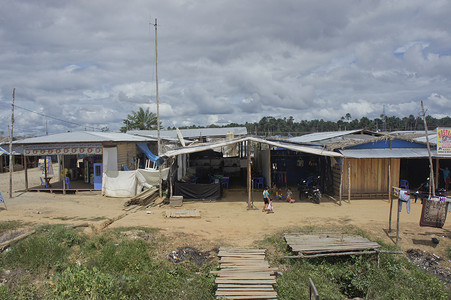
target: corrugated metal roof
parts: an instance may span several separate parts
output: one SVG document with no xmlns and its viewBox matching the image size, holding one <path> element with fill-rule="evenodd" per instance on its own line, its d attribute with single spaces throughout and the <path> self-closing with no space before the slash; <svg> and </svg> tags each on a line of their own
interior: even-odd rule
<svg viewBox="0 0 451 300">
<path fill-rule="evenodd" d="M 287 141 L 300 143 L 311 142 L 317 142 L 347 136 L 345 135 L 355 134 L 363 131 L 360 128 L 359 130 L 339 131 L 325 132 L 321 132 L 313 133 L 287 139 Z"/>
<path fill-rule="evenodd" d="M 226 136 L 228 132 L 232 132 L 236 136 L 242 136 L 247 134 L 247 130 L 246 127 L 225 127 L 223 128 L 208 128 L 186 129 L 180 129 L 183 138 L 197 138 L 201 136 Z M 158 134 L 158 130 L 132 130 L 126 132 L 129 134 L 157 138 Z M 177 139 L 177 130 L 160 130 L 160 137 L 166 139 Z"/>
<path fill-rule="evenodd" d="M 15 141 L 14 144 L 45 144 L 49 143 L 53 144 L 58 143 L 73 143 L 114 142 L 140 142 L 151 141 L 151 139 L 134 135 L 124 133 L 102 132 L 95 132 L 81 131 L 79 132 L 69 132 L 45 136 L 31 138 Z"/>
<path fill-rule="evenodd" d="M 23 148 L 24 147 L 20 146 L 13 145 L 13 152 L 12 150 L 13 155 L 19 155 L 23 154 Z M 9 155 L 9 145 L 3 145 L 5 146 L 0 146 L 0 156 L 4 154 L 7 155 Z"/>
<path fill-rule="evenodd" d="M 431 134 L 428 134 L 429 143 L 432 145 L 437 145 L 437 134 L 435 133 Z M 419 137 L 412 139 L 415 141 L 421 143 L 427 143 L 425 134 L 424 136 Z"/>
<path fill-rule="evenodd" d="M 426 148 L 394 148 L 392 149 L 347 149 L 339 150 L 345 157 L 362 159 L 367 158 L 428 158 L 428 152 Z M 438 155 L 435 151 L 431 151 L 431 156 L 439 158 L 451 158 L 451 154 L 449 155 Z"/>
<path fill-rule="evenodd" d="M 226 146 L 241 142 L 247 141 L 251 141 L 270 145 L 291 150 L 301 152 L 324 156 L 339 157 L 343 156 L 340 153 L 319 149 L 313 146 L 305 146 L 297 145 L 281 142 L 265 140 L 265 139 L 254 137 L 243 137 L 241 138 L 229 140 L 212 143 L 206 143 L 194 146 L 187 147 L 174 150 L 168 151 L 163 155 L 165 156 L 172 157 L 177 155 L 193 153 L 212 149 Z"/>
</svg>

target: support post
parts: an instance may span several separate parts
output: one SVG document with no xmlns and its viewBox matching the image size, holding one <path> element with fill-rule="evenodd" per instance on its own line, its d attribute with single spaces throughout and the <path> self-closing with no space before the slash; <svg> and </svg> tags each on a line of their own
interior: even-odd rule
<svg viewBox="0 0 451 300">
<path fill-rule="evenodd" d="M 391 157 L 388 161 L 388 165 L 389 181 L 389 200 L 390 204 L 389 221 L 389 228 L 388 232 L 390 233 L 392 229 L 391 228 L 392 220 L 392 216 L 393 202 L 391 190 L 392 190 L 391 185 L 391 176 L 390 178 L 391 170 Z"/>
<path fill-rule="evenodd" d="M 15 88 L 13 89 L 12 100 L 12 108 L 11 121 L 11 125 L 9 141 L 9 163 L 10 183 L 10 190 L 9 197 L 11 198 L 15 197 L 13 195 L 13 177 L 14 163 L 12 145 L 13 139 L 14 119 L 14 112 L 15 92 Z"/>
<path fill-rule="evenodd" d="M 426 119 L 423 105 L 423 101 L 421 101 L 421 107 L 425 130 L 426 140 L 428 152 L 430 168 L 430 195 L 431 193 L 434 197 L 435 195 L 435 189 L 436 191 L 434 176 L 433 168 L 433 164 L 431 154 L 430 145 L 428 135 L 428 130 L 427 123 Z"/>
<path fill-rule="evenodd" d="M 437 188 L 438 190 L 439 186 L 439 169 L 440 171 L 439 162 L 439 158 L 436 158 L 436 163 L 435 174 L 435 178 L 436 180 L 435 185 Z"/>
<path fill-rule="evenodd" d="M 247 152 L 247 182 L 248 200 L 248 209 L 251 209 L 252 190 L 251 173 L 251 155 L 250 146 L 250 142 L 248 139 L 247 144 L 246 150 Z"/>
<path fill-rule="evenodd" d="M 350 204 L 351 194 L 351 163 L 349 159 L 348 160 L 348 201 Z"/>
<path fill-rule="evenodd" d="M 342 204 L 342 197 L 343 181 L 344 164 L 344 158 L 343 161 L 342 165 L 340 165 L 340 177 L 339 194 L 339 203 L 341 207 Z"/>
<path fill-rule="evenodd" d="M 27 169 L 28 161 L 28 157 L 24 155 L 24 168 L 25 184 L 25 191 L 29 192 L 28 191 L 28 167 Z"/>
<path fill-rule="evenodd" d="M 396 245 L 398 245 L 399 235 L 399 230 L 400 214 L 400 201 L 398 198 L 398 205 L 397 220 L 397 226 L 396 241 Z"/>
</svg>

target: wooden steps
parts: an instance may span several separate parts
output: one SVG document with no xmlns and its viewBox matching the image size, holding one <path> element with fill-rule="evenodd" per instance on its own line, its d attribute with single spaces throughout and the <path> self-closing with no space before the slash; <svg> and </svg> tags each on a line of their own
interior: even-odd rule
<svg viewBox="0 0 451 300">
<path fill-rule="evenodd" d="M 277 299 L 277 294 L 274 290 L 273 286 L 276 282 L 274 274 L 277 269 L 269 267 L 268 263 L 265 259 L 265 249 L 229 248 L 220 248 L 218 255 L 220 258 L 220 270 L 210 272 L 216 275 L 216 282 L 217 286 L 216 297 L 219 299 Z"/>
</svg>

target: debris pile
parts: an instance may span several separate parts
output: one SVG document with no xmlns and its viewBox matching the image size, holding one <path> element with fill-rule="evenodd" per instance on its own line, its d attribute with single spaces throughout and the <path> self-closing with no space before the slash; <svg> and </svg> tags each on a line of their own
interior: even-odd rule
<svg viewBox="0 0 451 300">
<path fill-rule="evenodd" d="M 406 252 L 407 256 L 412 263 L 423 269 L 429 273 L 433 274 L 439 277 L 447 286 L 451 286 L 451 269 L 440 265 L 441 258 L 435 254 L 431 254 L 423 250 L 415 249 L 411 249 Z"/>
<path fill-rule="evenodd" d="M 211 249 L 213 250 L 203 252 L 191 247 L 184 247 L 177 250 L 178 251 L 173 251 L 168 255 L 171 262 L 175 263 L 179 263 L 187 260 L 191 261 L 201 268 L 205 263 L 214 259 L 219 251 L 218 249 Z"/>
</svg>

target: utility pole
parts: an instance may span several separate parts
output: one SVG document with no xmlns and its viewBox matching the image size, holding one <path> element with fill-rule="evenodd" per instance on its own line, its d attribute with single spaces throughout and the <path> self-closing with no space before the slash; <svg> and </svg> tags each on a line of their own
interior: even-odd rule
<svg viewBox="0 0 451 300">
<path fill-rule="evenodd" d="M 158 156 L 162 155 L 161 150 L 160 128 L 159 102 L 159 98 L 158 79 L 158 57 L 157 36 L 157 18 L 155 18 L 155 24 L 154 22 L 155 32 L 155 57 L 156 79 L 156 93 L 157 115 L 157 135 Z M 162 179 L 161 166 L 158 166 L 159 170 L 159 197 L 162 197 Z"/>
<path fill-rule="evenodd" d="M 11 121 L 11 125 L 9 141 L 9 161 L 10 181 L 10 192 L 9 194 L 10 198 L 13 198 L 13 170 L 14 166 L 13 153 L 12 147 L 13 137 L 14 117 L 14 112 L 15 92 L 15 88 L 13 89 L 12 100 L 12 108 Z"/>
<path fill-rule="evenodd" d="M 423 101 L 421 101 L 421 106 L 422 114 L 424 122 L 426 139 L 428 152 L 430 168 L 430 182 L 429 187 L 430 189 L 429 194 L 433 196 L 435 196 L 435 184 L 433 168 L 433 164 L 432 160 L 430 147 L 428 135 L 428 130 L 427 123 L 426 119 L 423 105 Z"/>
</svg>

